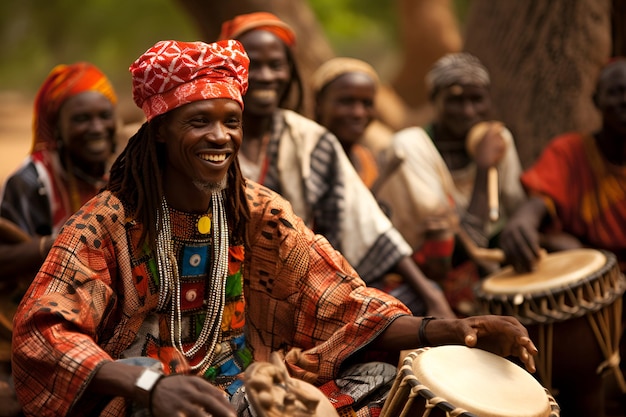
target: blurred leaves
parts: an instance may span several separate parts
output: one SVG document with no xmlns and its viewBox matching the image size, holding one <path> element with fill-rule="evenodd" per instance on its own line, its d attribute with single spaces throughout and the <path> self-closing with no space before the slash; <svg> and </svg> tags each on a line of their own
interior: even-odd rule
<svg viewBox="0 0 626 417">
<path fill-rule="evenodd" d="M 0 68 L 0 89 L 15 88 L 34 92 L 53 66 L 60 63 L 68 63 L 84 60 L 92 62 L 104 71 L 118 88 L 125 88 L 130 83 L 127 68 L 139 54 L 161 39 L 197 40 L 196 31 L 188 19 L 171 0 L 17 0 L 0 1 L 0 48 L 3 52 L 3 62 Z"/>
<path fill-rule="evenodd" d="M 54 65 L 84 60 L 92 62 L 101 68 L 111 79 L 119 91 L 130 91 L 130 81 L 127 69 L 134 59 L 158 40 L 166 39 L 197 40 L 199 35 L 190 18 L 185 15 L 174 0 L 2 0 L 0 4 L 0 48 L 3 60 L 0 70 L 0 89 L 12 88 L 34 92 Z M 398 29 L 395 16 L 396 10 L 394 1 L 366 0 L 307 0 L 320 21 L 335 51 L 339 54 L 358 57 L 374 61 L 387 58 L 397 47 Z M 458 11 L 463 15 L 470 0 L 456 0 Z"/>
</svg>

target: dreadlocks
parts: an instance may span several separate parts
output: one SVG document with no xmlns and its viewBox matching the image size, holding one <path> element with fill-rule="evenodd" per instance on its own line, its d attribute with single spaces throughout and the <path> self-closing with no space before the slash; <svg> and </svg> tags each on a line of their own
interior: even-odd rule
<svg viewBox="0 0 626 417">
<path fill-rule="evenodd" d="M 293 51 L 285 45 L 285 49 L 290 68 L 290 80 L 288 86 L 283 93 L 279 101 L 279 107 L 291 109 L 297 112 L 301 112 L 303 108 L 304 89 L 302 79 L 298 69 Z"/>
<path fill-rule="evenodd" d="M 106 188 L 124 202 L 127 214 L 135 220 L 144 225 L 140 241 L 147 243 L 151 250 L 155 251 L 156 236 L 163 225 L 158 223 L 158 219 L 163 219 L 164 215 L 161 204 L 163 196 L 162 172 L 166 158 L 164 146 L 157 143 L 156 136 L 160 125 L 163 121 L 165 115 L 160 115 L 151 121 L 144 123 L 138 131 L 129 141 L 126 147 L 111 167 L 110 179 Z M 235 158 L 228 172 L 228 185 L 226 191 L 226 203 L 227 217 L 230 233 L 230 239 L 233 244 L 242 244 L 248 249 L 248 241 L 246 233 L 246 224 L 250 217 L 245 191 L 245 181 L 241 173 L 237 158 Z"/>
</svg>

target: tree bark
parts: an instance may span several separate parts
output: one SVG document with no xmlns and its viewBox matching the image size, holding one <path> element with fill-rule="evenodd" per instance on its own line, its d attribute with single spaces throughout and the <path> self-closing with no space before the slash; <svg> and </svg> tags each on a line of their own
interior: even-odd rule
<svg viewBox="0 0 626 417">
<path fill-rule="evenodd" d="M 613 41 L 612 56 L 626 56 L 626 2 L 623 0 L 612 0 L 612 39 Z"/>
<path fill-rule="evenodd" d="M 462 41 L 460 29 L 450 0 L 397 0 L 398 20 L 402 47 L 401 49 L 400 66 L 396 76 L 392 83 L 395 90 L 410 107 L 419 108 L 429 104 L 425 86 L 425 76 L 434 62 L 447 53 L 460 51 L 462 47 Z"/>
<path fill-rule="evenodd" d="M 522 164 L 527 167 L 534 162 L 547 142 L 556 135 L 571 130 L 590 132 L 599 126 L 600 119 L 591 99 L 599 69 L 607 60 L 611 52 L 611 0 L 510 0 L 506 1 L 474 0 L 470 7 L 466 24 L 465 49 L 479 57 L 491 72 L 494 108 L 498 109 L 497 118 L 505 122 L 514 134 Z"/>
</svg>

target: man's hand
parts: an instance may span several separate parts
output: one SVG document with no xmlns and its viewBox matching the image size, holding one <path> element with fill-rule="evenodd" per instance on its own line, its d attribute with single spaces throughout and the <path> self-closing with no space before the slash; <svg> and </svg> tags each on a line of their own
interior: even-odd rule
<svg viewBox="0 0 626 417">
<path fill-rule="evenodd" d="M 500 236 L 500 247 L 504 251 L 507 263 L 511 264 L 516 271 L 522 273 L 532 271 L 541 255 L 539 226 L 544 216 L 547 215 L 547 208 L 542 198 L 538 197 L 532 197 L 518 209 L 512 217 L 507 222 Z"/>
<path fill-rule="evenodd" d="M 463 340 L 468 347 L 476 347 L 499 355 L 504 357 L 509 356 L 516 356 L 522 361 L 529 372 L 536 372 L 534 357 L 538 352 L 536 347 L 529 337 L 527 330 L 516 318 L 508 316 L 485 315 L 483 316 L 475 316 L 466 318 L 459 321 L 461 331 L 463 335 Z"/>
<path fill-rule="evenodd" d="M 209 416 L 218 417 L 236 417 L 235 411 L 229 402 L 224 392 L 198 376 L 180 375 L 171 375 L 163 378 L 158 382 L 151 394 L 151 407 L 152 415 L 156 417 L 205 417 Z"/>
<path fill-rule="evenodd" d="M 503 127 L 502 123 L 488 122 L 488 126 L 481 140 L 476 145 L 474 152 L 474 158 L 476 163 L 479 168 L 488 168 L 497 166 L 504 156 L 507 148 L 507 146 L 501 134 Z"/>
</svg>

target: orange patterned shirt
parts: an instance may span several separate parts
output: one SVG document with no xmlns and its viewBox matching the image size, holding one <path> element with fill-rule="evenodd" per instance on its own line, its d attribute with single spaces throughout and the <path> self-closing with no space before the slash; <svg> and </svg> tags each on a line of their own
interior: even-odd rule
<svg viewBox="0 0 626 417">
<path fill-rule="evenodd" d="M 109 192 L 103 192 L 91 200 L 66 223 L 49 255 L 22 302 L 16 315 L 13 345 L 13 371 L 18 395 L 26 415 L 47 416 L 67 415 L 72 416 L 123 416 L 129 404 L 122 398 L 101 398 L 85 390 L 99 365 L 118 358 L 136 344 L 137 335 L 147 319 L 153 315 L 169 315 L 165 312 L 157 312 L 158 290 L 153 257 L 132 243 L 141 226 L 126 218 L 123 203 Z M 249 228 L 250 248 L 243 258 L 243 300 L 234 304 L 245 308 L 245 326 L 240 328 L 236 319 L 223 328 L 231 335 L 244 335 L 244 342 L 253 360 L 267 360 L 272 351 L 281 350 L 287 353 L 287 365 L 294 376 L 320 385 L 336 376 L 342 363 L 370 342 L 397 317 L 410 314 L 409 310 L 394 298 L 366 286 L 339 252 L 335 251 L 324 238 L 311 232 L 292 211 L 290 206 L 280 195 L 249 181 L 247 191 L 251 212 Z M 170 334 L 165 334 L 155 346 L 166 346 Z M 233 259 L 230 272 L 236 274 L 238 260 Z M 231 248 L 231 257 L 241 258 L 242 253 Z M 235 306 L 232 317 L 242 316 Z"/>
</svg>

